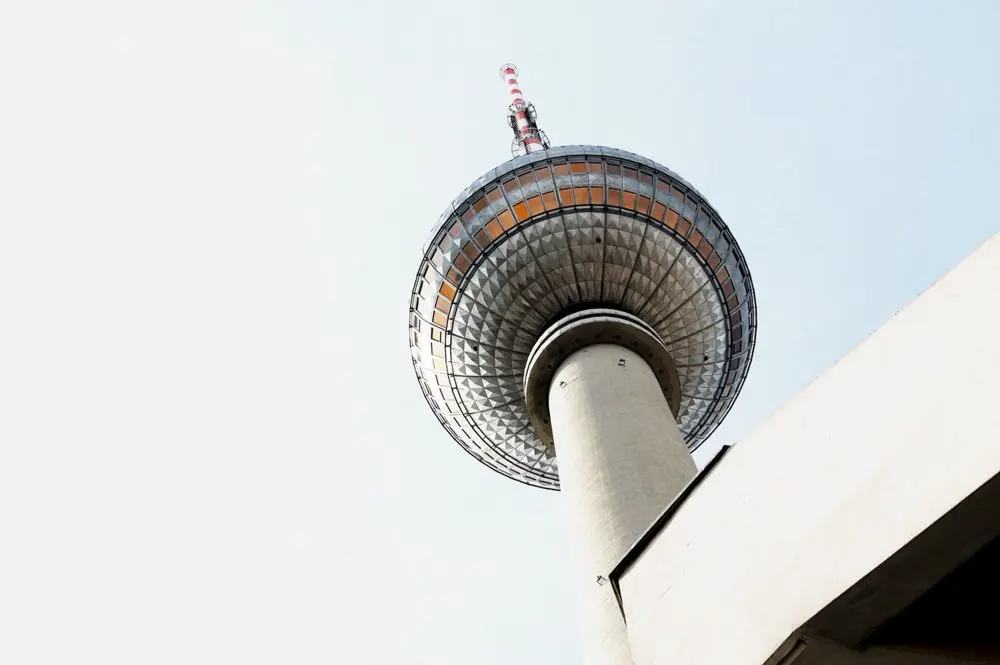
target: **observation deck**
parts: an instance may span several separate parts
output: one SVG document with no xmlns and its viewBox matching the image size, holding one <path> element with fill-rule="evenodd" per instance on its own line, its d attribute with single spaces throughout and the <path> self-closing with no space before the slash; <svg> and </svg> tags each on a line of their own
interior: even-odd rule
<svg viewBox="0 0 1000 665">
<path fill-rule="evenodd" d="M 560 486 L 554 447 L 533 430 L 524 395 L 525 367 L 534 344 L 550 324 L 565 314 L 591 307 L 618 310 L 639 318 L 660 337 L 677 369 L 680 399 L 674 415 L 689 451 L 698 448 L 723 420 L 741 390 L 752 358 L 756 334 L 756 306 L 752 280 L 742 252 L 722 218 L 692 186 L 665 167 L 630 152 L 597 146 L 564 146 L 520 156 L 484 174 L 461 193 L 440 218 L 424 250 L 410 299 L 409 340 L 414 367 L 422 392 L 439 422 L 468 453 L 494 470 L 526 484 L 555 490 Z"/>
</svg>

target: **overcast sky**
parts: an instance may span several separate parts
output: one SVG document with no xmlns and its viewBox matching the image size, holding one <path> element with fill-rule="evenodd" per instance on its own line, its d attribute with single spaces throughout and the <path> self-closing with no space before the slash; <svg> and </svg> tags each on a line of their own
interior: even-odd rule
<svg viewBox="0 0 1000 665">
<path fill-rule="evenodd" d="M 54 2 L 0 1 L 0 663 L 33 663 L 335 663 L 443 665 L 576 664 L 581 656 L 559 495 L 519 485 L 485 469 L 453 443 L 431 415 L 414 380 L 406 342 L 407 302 L 422 243 L 444 206 L 474 178 L 508 157 L 507 97 L 497 68 L 508 59 L 520 65 L 522 86 L 553 142 L 606 144 L 641 153 L 672 168 L 700 189 L 725 218 L 747 254 L 760 302 L 759 345 L 746 387 L 726 422 L 699 453 L 699 462 L 743 435 L 996 231 L 1000 152 L 1000 2 L 875 2 L 351 2 L 323 0 Z M 953 349 L 927 349 L 966 361 L 958 338 Z"/>
</svg>

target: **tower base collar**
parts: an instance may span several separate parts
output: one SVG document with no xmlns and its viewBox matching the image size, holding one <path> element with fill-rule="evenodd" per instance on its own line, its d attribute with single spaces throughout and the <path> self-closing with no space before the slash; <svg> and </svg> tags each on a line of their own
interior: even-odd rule
<svg viewBox="0 0 1000 665">
<path fill-rule="evenodd" d="M 524 390 L 528 413 L 537 437 L 547 444 L 553 443 L 548 400 L 550 383 L 554 374 L 562 362 L 576 351 L 595 344 L 614 344 L 630 349 L 643 358 L 653 371 L 665 397 L 673 419 L 678 414 L 680 399 L 680 382 L 676 367 L 664 343 L 654 330 L 639 318 L 621 311 L 607 308 L 593 308 L 566 315 L 554 323 L 540 336 L 529 354 L 524 375 Z"/>
</svg>

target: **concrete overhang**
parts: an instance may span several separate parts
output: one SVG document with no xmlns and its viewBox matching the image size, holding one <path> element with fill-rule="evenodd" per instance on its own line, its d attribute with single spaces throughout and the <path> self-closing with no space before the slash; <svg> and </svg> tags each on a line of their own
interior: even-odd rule
<svg viewBox="0 0 1000 665">
<path fill-rule="evenodd" d="M 1000 593 L 1000 474 L 990 480 L 803 624 L 765 663 L 769 665 L 822 665 L 829 663 L 1000 663 L 1000 614 L 994 608 Z"/>
<path fill-rule="evenodd" d="M 1000 662 L 991 640 L 1000 644 L 1000 612 L 982 605 L 1000 595 L 1000 544 L 1000 350 L 993 336 L 1000 323 L 1000 238 L 990 240 L 696 478 L 608 576 L 626 620 L 635 665 L 712 665 Z M 984 615 L 993 623 L 964 634 L 955 625 L 971 627 Z"/>
</svg>

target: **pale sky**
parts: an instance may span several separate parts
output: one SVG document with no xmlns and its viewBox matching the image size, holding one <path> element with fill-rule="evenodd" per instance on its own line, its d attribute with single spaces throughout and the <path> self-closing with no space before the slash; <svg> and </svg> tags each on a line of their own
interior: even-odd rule
<svg viewBox="0 0 1000 665">
<path fill-rule="evenodd" d="M 506 90 L 497 70 L 508 59 L 520 65 L 522 86 L 554 144 L 599 143 L 641 153 L 670 167 L 701 190 L 726 220 L 746 252 L 760 304 L 758 348 L 746 387 L 726 422 L 697 455 L 699 462 L 751 429 L 999 228 L 994 200 L 1000 176 L 1000 2 L 865 2 L 359 2 L 295 0 L 141 2 L 5 0 L 0 15 L 0 663 L 38 663 L 568 665 L 580 662 L 574 592 L 558 494 L 526 487 L 488 471 L 451 442 L 421 398 L 407 350 L 407 303 L 423 240 L 447 203 L 482 172 L 509 158 Z M 951 349 L 927 349 L 967 362 L 958 338 Z"/>
</svg>

